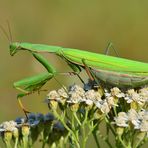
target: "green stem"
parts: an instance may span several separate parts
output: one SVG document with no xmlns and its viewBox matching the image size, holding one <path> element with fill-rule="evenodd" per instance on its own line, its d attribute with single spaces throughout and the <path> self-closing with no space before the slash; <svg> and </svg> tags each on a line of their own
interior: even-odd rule
<svg viewBox="0 0 148 148">
<path fill-rule="evenodd" d="M 43 144 L 42 142 L 42 148 L 44 148 L 46 144 L 46 139 L 45 141 L 43 137 L 42 140 Z"/>
<path fill-rule="evenodd" d="M 123 147 L 128 148 L 129 148 L 124 142 L 121 137 L 120 135 L 119 138 L 120 141 L 123 146 Z"/>
<path fill-rule="evenodd" d="M 111 144 L 108 139 L 108 138 L 105 140 L 107 144 L 110 148 L 113 148 Z"/>
<path fill-rule="evenodd" d="M 62 116 L 59 115 L 56 111 L 55 109 L 54 111 L 54 115 L 60 120 L 63 125 L 72 135 L 78 148 L 80 148 L 80 146 L 77 138 L 73 131 L 67 126 L 62 117 Z"/>
<path fill-rule="evenodd" d="M 4 142 L 6 143 L 6 147 L 8 148 L 12 148 L 11 143 L 9 142 Z"/>
<path fill-rule="evenodd" d="M 81 127 L 81 123 L 77 116 L 76 112 L 73 113 L 73 114 L 76 120 Z"/>
<path fill-rule="evenodd" d="M 85 129 L 85 125 L 87 124 L 88 110 L 86 110 L 84 119 L 82 125 L 81 123 L 82 133 L 82 148 L 85 148 L 87 139 L 88 139 L 88 137 L 89 131 L 87 135 L 86 135 Z"/>
<path fill-rule="evenodd" d="M 109 140 L 109 127 L 107 122 L 106 125 L 106 136 L 105 141 L 110 148 L 112 148 L 112 146 Z"/>
<path fill-rule="evenodd" d="M 90 133 L 89 131 L 88 136 L 92 133 L 96 143 L 97 147 L 98 148 L 100 148 L 100 144 L 97 136 L 98 126 L 99 128 L 99 123 L 95 123 L 95 125 L 93 120 L 92 119 L 94 118 L 90 119 L 88 123 L 90 123 L 88 125 L 90 129 Z"/>
<path fill-rule="evenodd" d="M 116 135 L 116 134 L 114 130 L 111 126 L 107 117 L 105 117 L 105 120 L 107 124 L 112 132 L 115 137 Z"/>
<path fill-rule="evenodd" d="M 100 148 L 100 144 L 95 130 L 93 133 L 93 136 L 95 140 L 97 147 L 98 148 Z"/>
<path fill-rule="evenodd" d="M 115 114 L 115 117 L 119 116 L 117 115 L 116 106 L 113 106 L 113 110 Z"/>
<path fill-rule="evenodd" d="M 75 132 L 75 125 L 74 116 L 72 114 L 72 122 L 71 126 L 72 124 L 72 128 Z"/>
<path fill-rule="evenodd" d="M 22 148 L 28 148 L 28 136 L 23 136 L 23 145 L 24 147 Z"/>
<path fill-rule="evenodd" d="M 85 132 L 85 127 L 83 123 L 82 126 L 82 148 L 85 148 L 86 140 L 85 135 L 86 137 Z"/>
<path fill-rule="evenodd" d="M 15 138 L 15 143 L 14 148 L 17 148 L 18 142 L 18 138 Z"/>
</svg>

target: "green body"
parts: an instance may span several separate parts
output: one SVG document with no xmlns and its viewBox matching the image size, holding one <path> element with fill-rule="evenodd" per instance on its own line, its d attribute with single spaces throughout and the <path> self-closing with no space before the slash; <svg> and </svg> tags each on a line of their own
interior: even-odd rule
<svg viewBox="0 0 148 148">
<path fill-rule="evenodd" d="M 84 68 L 84 64 L 83 64 L 82 60 L 85 60 L 85 62 L 89 68 L 91 68 L 92 72 L 94 73 L 96 77 L 105 83 L 115 86 L 122 87 L 138 87 L 142 85 L 147 85 L 148 83 L 148 63 L 145 63 L 126 59 L 122 58 L 114 57 L 111 56 L 94 53 L 82 50 L 67 48 L 60 47 L 56 46 L 51 46 L 39 44 L 23 43 L 17 43 L 17 42 L 10 45 L 10 54 L 13 55 L 20 50 L 27 50 L 33 53 L 40 53 L 42 52 L 53 53 L 63 58 L 66 62 L 70 63 L 75 66 Z"/>
</svg>

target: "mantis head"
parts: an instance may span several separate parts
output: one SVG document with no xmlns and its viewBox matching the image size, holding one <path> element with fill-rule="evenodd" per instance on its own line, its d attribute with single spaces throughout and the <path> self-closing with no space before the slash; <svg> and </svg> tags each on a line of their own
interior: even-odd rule
<svg viewBox="0 0 148 148">
<path fill-rule="evenodd" d="M 20 50 L 21 50 L 21 47 L 19 42 L 13 42 L 15 43 L 11 43 L 9 47 L 10 49 L 10 55 L 12 56 Z"/>
</svg>

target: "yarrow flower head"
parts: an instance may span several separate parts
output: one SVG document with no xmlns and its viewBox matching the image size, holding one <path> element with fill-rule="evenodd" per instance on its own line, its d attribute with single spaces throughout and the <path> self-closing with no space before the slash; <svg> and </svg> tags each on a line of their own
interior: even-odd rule
<svg viewBox="0 0 148 148">
<path fill-rule="evenodd" d="M 134 128 L 134 129 L 139 130 L 142 132 L 146 132 L 148 136 L 148 111 L 143 110 L 138 112 L 135 111 L 137 110 L 131 109 L 127 112 L 129 113 L 121 112 L 119 112 L 118 115 L 118 117 L 115 117 L 114 120 L 116 121 L 113 123 L 120 127 L 126 127 L 131 125 L 129 124 L 132 124 Z"/>
<path fill-rule="evenodd" d="M 115 122 L 116 125 L 122 127 L 127 127 L 128 125 L 127 121 L 128 123 L 128 115 L 124 112 L 119 112 L 118 115 L 119 116 L 114 118 Z"/>
<path fill-rule="evenodd" d="M 70 97 L 69 98 L 67 101 L 69 103 L 78 103 L 83 102 L 85 97 L 85 93 L 84 89 L 77 85 L 73 85 L 69 88 L 69 92 L 68 93 Z"/>
<path fill-rule="evenodd" d="M 10 121 L 8 122 L 7 120 L 5 123 L 4 121 L 1 125 L 0 123 L 0 132 L 9 131 L 13 132 L 14 131 L 17 129 L 17 123 L 14 121 Z"/>
<path fill-rule="evenodd" d="M 25 147 L 30 146 L 30 140 L 33 144 L 42 134 L 41 142 L 43 142 L 44 147 L 46 142 L 50 147 L 59 147 L 62 143 L 66 147 L 65 143 L 70 139 L 71 142 L 80 148 L 79 141 L 79 133 L 84 133 L 84 130 L 90 130 L 84 134 L 82 140 L 86 138 L 92 131 L 97 132 L 99 131 L 98 126 L 103 119 L 108 125 L 112 123 L 116 126 L 108 126 L 107 130 L 111 130 L 115 136 L 116 143 L 117 143 L 116 147 L 123 145 L 125 148 L 127 143 L 134 143 L 134 138 L 132 139 L 130 130 L 132 131 L 133 137 L 139 134 L 143 135 L 141 139 L 135 141 L 145 141 L 143 140 L 148 134 L 148 111 L 144 109 L 147 108 L 148 96 L 148 88 L 124 90 L 116 87 L 113 88 L 107 87 L 104 89 L 101 87 L 94 87 L 94 82 L 89 85 L 88 84 L 83 88 L 77 85 L 73 85 L 68 88 L 63 87 L 57 91 L 55 90 L 51 91 L 47 94 L 46 101 L 49 107 L 51 113 L 44 115 L 40 113 L 36 114 L 32 113 L 28 114 L 28 118 L 18 118 L 14 121 L 6 122 L 0 124 L 0 131 L 2 138 L 10 141 L 15 139 L 20 140 L 18 143 L 23 145 L 24 139 L 29 141 L 24 144 L 28 143 L 29 144 Z M 135 103 L 138 106 L 142 105 L 142 107 L 133 108 Z M 5 132 L 10 131 L 8 134 Z M 123 137 L 126 135 L 126 138 Z M 138 145 L 137 143 L 135 147 Z M 131 147 L 134 145 L 130 145 Z"/>
<path fill-rule="evenodd" d="M 96 102 L 101 100 L 101 94 L 99 92 L 92 89 L 85 92 L 85 97 L 84 101 L 87 105 L 91 105 L 95 103 Z"/>
<path fill-rule="evenodd" d="M 137 102 L 138 101 L 140 97 L 138 93 L 134 91 L 136 90 L 133 89 L 129 89 L 131 90 L 128 90 L 126 95 L 125 100 L 127 100 L 127 103 L 132 103 L 130 102 L 136 101 Z"/>
<path fill-rule="evenodd" d="M 126 95 L 122 92 L 121 91 L 119 88 L 115 87 L 111 89 L 111 96 L 115 96 L 119 98 L 121 98 L 125 96 Z"/>
<path fill-rule="evenodd" d="M 132 109 L 130 109 L 127 114 L 128 116 L 128 120 L 133 124 L 135 129 L 138 129 L 140 122 L 138 112 L 137 114 L 136 110 Z"/>
<path fill-rule="evenodd" d="M 60 101 L 60 95 L 56 92 L 58 91 L 52 90 L 54 91 L 50 91 L 47 95 L 47 99 L 49 100 L 53 100 Z"/>
</svg>

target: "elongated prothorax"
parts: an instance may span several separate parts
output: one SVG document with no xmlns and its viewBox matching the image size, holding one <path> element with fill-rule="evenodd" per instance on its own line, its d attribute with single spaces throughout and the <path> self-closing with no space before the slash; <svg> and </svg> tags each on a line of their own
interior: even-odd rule
<svg viewBox="0 0 148 148">
<path fill-rule="evenodd" d="M 46 52 L 50 53 L 48 52 L 52 53 L 56 53 L 63 47 L 56 46 L 52 46 L 41 44 L 36 44 L 26 43 L 22 42 L 24 43 L 15 42 L 11 44 L 10 45 L 10 55 L 12 55 L 12 56 L 19 50 L 27 50 L 33 52 Z"/>
</svg>

